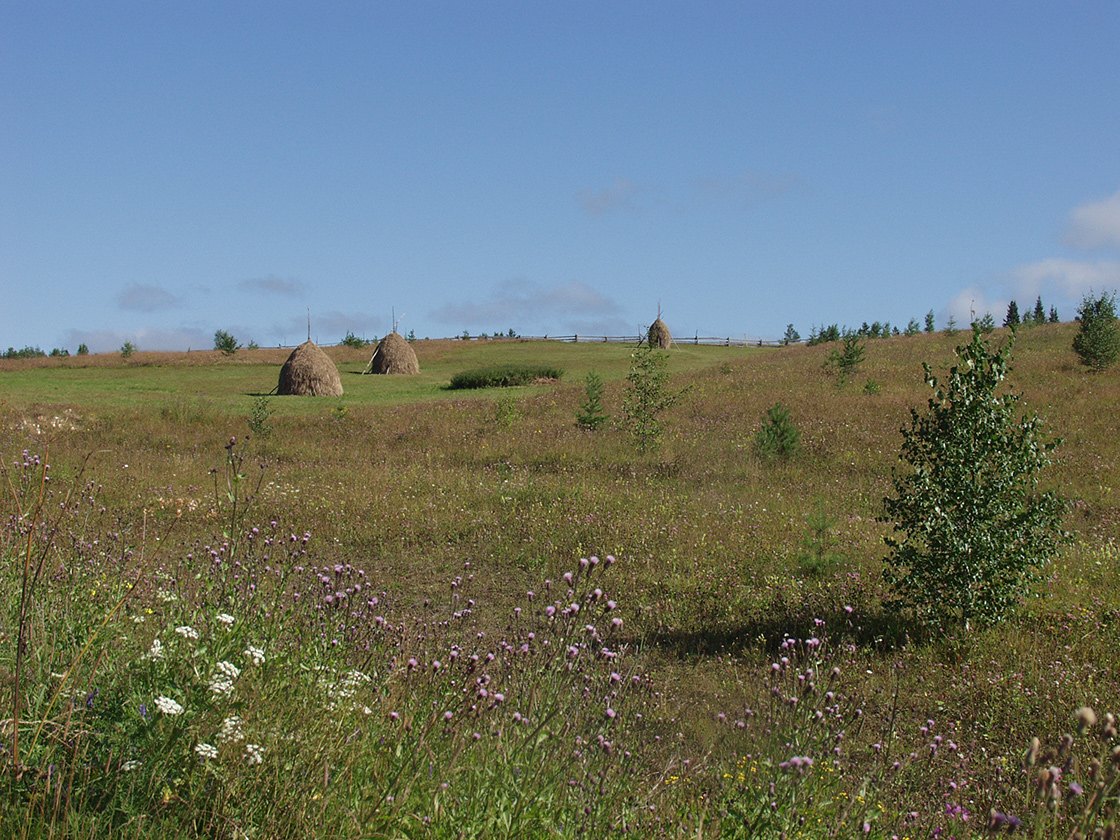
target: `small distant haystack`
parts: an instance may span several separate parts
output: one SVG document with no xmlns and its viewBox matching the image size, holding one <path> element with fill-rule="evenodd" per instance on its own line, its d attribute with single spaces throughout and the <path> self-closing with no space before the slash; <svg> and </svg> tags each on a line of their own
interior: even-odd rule
<svg viewBox="0 0 1120 840">
<path fill-rule="evenodd" d="M 648 333 L 648 341 L 651 348 L 668 350 L 672 343 L 671 335 L 667 326 L 662 320 L 659 313 L 658 317 L 649 328 Z"/>
<path fill-rule="evenodd" d="M 328 356 L 319 346 L 309 340 L 294 349 L 281 369 L 277 390 L 280 395 L 326 396 L 340 397 L 343 393 L 343 388 L 337 368 Z"/>
<path fill-rule="evenodd" d="M 420 371 L 416 355 L 408 341 L 401 336 L 394 330 L 386 335 L 378 344 L 366 368 L 362 373 L 417 375 Z"/>
</svg>

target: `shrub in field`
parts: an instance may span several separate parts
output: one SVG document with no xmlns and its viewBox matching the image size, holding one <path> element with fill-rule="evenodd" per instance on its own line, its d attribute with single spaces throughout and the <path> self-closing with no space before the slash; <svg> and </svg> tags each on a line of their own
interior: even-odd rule
<svg viewBox="0 0 1120 840">
<path fill-rule="evenodd" d="M 77 350 L 77 355 L 81 356 L 89 354 L 89 347 L 84 343 L 80 343 Z"/>
<path fill-rule="evenodd" d="M 792 323 L 788 324 L 783 337 L 782 343 L 785 347 L 793 343 L 798 343 L 800 340 L 800 336 Z"/>
<path fill-rule="evenodd" d="M 10 360 L 19 359 L 39 358 L 47 355 L 38 347 L 27 346 L 18 350 L 12 347 L 8 348 L 3 357 Z"/>
<path fill-rule="evenodd" d="M 681 395 L 672 393 L 668 390 L 667 353 L 645 344 L 637 348 L 631 355 L 631 366 L 627 378 L 628 384 L 622 401 L 623 423 L 637 449 L 642 452 L 659 450 L 661 446 L 663 426 L 659 415 L 679 401 Z"/>
<path fill-rule="evenodd" d="M 1037 296 L 1036 303 L 1031 316 L 1031 319 L 1035 325 L 1040 325 L 1045 324 L 1047 320 L 1046 313 L 1041 300 L 1041 296 Z"/>
<path fill-rule="evenodd" d="M 903 430 L 902 458 L 910 469 L 894 476 L 894 495 L 885 499 L 885 520 L 892 522 L 896 537 L 885 538 L 890 550 L 884 575 L 893 592 L 893 606 L 912 611 L 923 624 L 944 628 L 992 624 L 1013 610 L 1033 569 L 1040 567 L 1055 553 L 1060 537 L 1064 503 L 1052 493 L 1036 493 L 1038 473 L 1047 466 L 1059 441 L 1047 440 L 1037 417 L 1016 417 L 1018 395 L 996 393 L 1007 374 L 1012 344 L 993 350 L 974 324 L 971 343 L 956 347 L 957 364 L 950 369 L 948 384 L 942 384 L 925 363 L 925 381 L 934 391 L 924 415 L 911 408 L 911 425 Z"/>
<path fill-rule="evenodd" d="M 522 418 L 522 414 L 516 399 L 509 397 L 503 397 L 496 400 L 494 404 L 494 422 L 497 427 L 503 429 L 509 429 L 518 421 Z"/>
<path fill-rule="evenodd" d="M 233 335 L 226 331 L 220 329 L 215 332 L 214 339 L 214 348 L 226 355 L 234 355 L 241 345 Z"/>
<path fill-rule="evenodd" d="M 843 338 L 843 346 L 830 352 L 826 364 L 827 368 L 835 372 L 838 378 L 837 383 L 841 386 L 847 382 L 848 378 L 855 374 L 864 357 L 865 341 L 859 333 L 853 331 L 845 334 Z"/>
<path fill-rule="evenodd" d="M 1098 299 L 1090 295 L 1085 296 L 1078 310 L 1079 330 L 1073 341 L 1073 348 L 1083 364 L 1096 372 L 1102 371 L 1113 365 L 1120 355 L 1120 324 L 1117 320 L 1115 306 L 1115 294 L 1102 293 Z"/>
<path fill-rule="evenodd" d="M 453 389 L 470 389 L 494 387 L 508 387 L 530 384 L 539 379 L 561 379 L 564 370 L 548 365 L 511 364 L 506 364 L 474 369 L 455 374 L 451 379 L 449 387 Z"/>
<path fill-rule="evenodd" d="M 576 414 L 577 425 L 581 428 L 593 431 L 598 429 L 609 420 L 609 416 L 602 407 L 603 382 L 600 376 L 594 371 L 590 371 L 585 378 L 585 395 Z"/>
<path fill-rule="evenodd" d="M 266 438 L 270 436 L 273 430 L 270 419 L 275 410 L 271 407 L 268 395 L 261 395 L 256 400 L 248 420 L 248 425 L 251 432 L 259 437 Z"/>
<path fill-rule="evenodd" d="M 1017 327 L 1021 322 L 1020 315 L 1016 301 L 1012 300 L 1008 306 L 1007 312 L 1002 326 L 1009 327 Z"/>
<path fill-rule="evenodd" d="M 817 577 L 834 572 L 844 557 L 838 550 L 840 542 L 832 532 L 838 518 L 828 513 L 825 508 L 823 500 L 818 500 L 815 512 L 808 516 L 806 521 L 809 531 L 802 541 L 800 549 L 796 556 L 798 567 L 802 573 Z"/>
<path fill-rule="evenodd" d="M 763 423 L 755 434 L 755 446 L 760 456 L 767 460 L 788 460 L 796 456 L 800 448 L 800 432 L 790 418 L 790 410 L 780 402 L 769 408 Z"/>
<path fill-rule="evenodd" d="M 357 349 L 364 348 L 367 343 L 364 339 L 357 336 L 351 331 L 348 331 L 341 342 L 341 345 Z"/>
<path fill-rule="evenodd" d="M 134 343 L 130 341 L 126 341 L 120 348 L 120 353 L 123 358 L 127 359 L 134 355 L 137 350 L 138 349 Z"/>
</svg>

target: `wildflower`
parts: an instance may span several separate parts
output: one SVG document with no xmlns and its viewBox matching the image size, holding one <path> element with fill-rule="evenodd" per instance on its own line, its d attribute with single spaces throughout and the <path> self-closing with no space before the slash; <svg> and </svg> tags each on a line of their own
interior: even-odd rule
<svg viewBox="0 0 1120 840">
<path fill-rule="evenodd" d="M 1077 722 L 1077 731 L 1079 735 L 1085 735 L 1088 730 L 1097 724 L 1097 719 L 1096 715 L 1092 708 L 1087 706 L 1082 706 L 1075 711 L 1074 715 Z"/>
<path fill-rule="evenodd" d="M 163 658 L 164 654 L 162 643 L 158 637 L 153 640 L 148 652 L 141 657 L 146 660 L 155 660 Z"/>
<path fill-rule="evenodd" d="M 251 765 L 258 765 L 263 763 L 264 748 L 256 744 L 246 744 L 245 751 L 246 762 Z"/>
<path fill-rule="evenodd" d="M 195 751 L 202 759 L 207 760 L 217 759 L 218 755 L 218 749 L 211 744 L 203 742 L 199 742 L 195 747 Z"/>
<path fill-rule="evenodd" d="M 223 720 L 221 729 L 217 737 L 218 741 L 222 743 L 239 741 L 245 738 L 241 730 L 242 724 L 242 719 L 236 715 L 231 715 Z"/>
<path fill-rule="evenodd" d="M 258 666 L 264 663 L 265 657 L 263 649 L 250 645 L 245 649 L 244 654 L 251 660 L 253 665 Z"/>
<path fill-rule="evenodd" d="M 216 664 L 218 671 L 232 679 L 236 679 L 240 674 L 240 669 L 228 661 L 221 661 Z"/>
<path fill-rule="evenodd" d="M 210 691 L 215 694 L 228 696 L 232 694 L 234 690 L 234 685 L 231 679 L 223 674 L 214 674 L 211 678 L 209 684 Z"/>
<path fill-rule="evenodd" d="M 187 625 L 176 627 L 175 632 L 186 639 L 195 640 L 199 639 L 199 635 L 198 631 Z"/>
<path fill-rule="evenodd" d="M 220 623 L 229 628 L 235 623 L 235 617 L 226 613 L 222 613 L 216 616 L 216 620 Z"/>
<path fill-rule="evenodd" d="M 162 695 L 156 698 L 155 703 L 158 709 L 166 715 L 179 715 L 184 711 L 182 706 L 171 698 Z"/>
<path fill-rule="evenodd" d="M 125 762 L 121 765 L 121 769 L 126 772 L 138 769 L 142 766 L 143 762 L 139 760 L 130 760 Z"/>
</svg>

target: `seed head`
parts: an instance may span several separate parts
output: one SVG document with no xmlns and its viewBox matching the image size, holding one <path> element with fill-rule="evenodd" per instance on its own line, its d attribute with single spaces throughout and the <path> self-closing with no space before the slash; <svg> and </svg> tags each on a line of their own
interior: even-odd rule
<svg viewBox="0 0 1120 840">
<path fill-rule="evenodd" d="M 1091 707 L 1087 706 L 1082 706 L 1075 711 L 1074 716 L 1077 722 L 1077 731 L 1079 735 L 1084 736 L 1097 722 L 1097 716 Z"/>
</svg>

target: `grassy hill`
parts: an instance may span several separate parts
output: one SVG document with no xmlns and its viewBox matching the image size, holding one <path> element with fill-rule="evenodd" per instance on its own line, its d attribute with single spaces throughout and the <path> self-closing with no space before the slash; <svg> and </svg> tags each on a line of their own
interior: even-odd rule
<svg viewBox="0 0 1120 840">
<path fill-rule="evenodd" d="M 943 374 L 966 333 L 869 340 L 860 371 L 842 387 L 824 366 L 835 345 L 764 348 L 676 347 L 669 355 L 670 390 L 680 393 L 659 452 L 640 454 L 620 427 L 586 432 L 574 424 L 588 370 L 604 377 L 606 411 L 620 417 L 632 347 L 521 341 L 416 342 L 420 377 L 359 377 L 372 349 L 330 348 L 346 389 L 342 399 L 269 397 L 287 350 L 120 355 L 0 362 L 0 445 L 7 477 L 4 596 L 10 607 L 0 668 L 13 686 L 21 602 L 31 653 L 21 659 L 20 764 L 9 766 L 9 819 L 26 815 L 30 836 L 88 836 L 106 828 L 130 836 L 475 836 L 742 835 L 861 835 L 983 834 L 992 808 L 1066 835 L 1086 798 L 1034 814 L 1035 777 L 1018 763 L 1032 735 L 1055 745 L 1079 706 L 1120 709 L 1115 630 L 1119 616 L 1117 373 L 1087 374 L 1071 351 L 1074 324 L 1020 330 L 1008 384 L 1064 443 L 1042 483 L 1068 500 L 1070 539 L 1014 619 L 986 631 L 921 640 L 884 614 L 882 501 L 898 463 L 900 429 L 929 399 L 921 362 Z M 559 365 L 562 382 L 465 394 L 445 388 L 454 372 L 506 361 Z M 801 454 L 788 464 L 759 459 L 753 442 L 767 409 L 781 401 L 801 433 Z M 265 758 L 258 764 L 243 739 L 217 737 L 234 711 Z M 214 692 L 211 668 L 237 660 L 236 692 Z M 1088 759 L 1102 745 L 1086 735 L 1069 770 L 1087 785 Z M 66 766 L 73 786 L 51 799 L 44 767 Z M 267 646 L 268 666 L 248 667 L 245 647 Z M 152 713 L 156 697 L 176 700 L 182 714 Z M 201 630 L 197 644 L 177 628 Z"/>
</svg>

